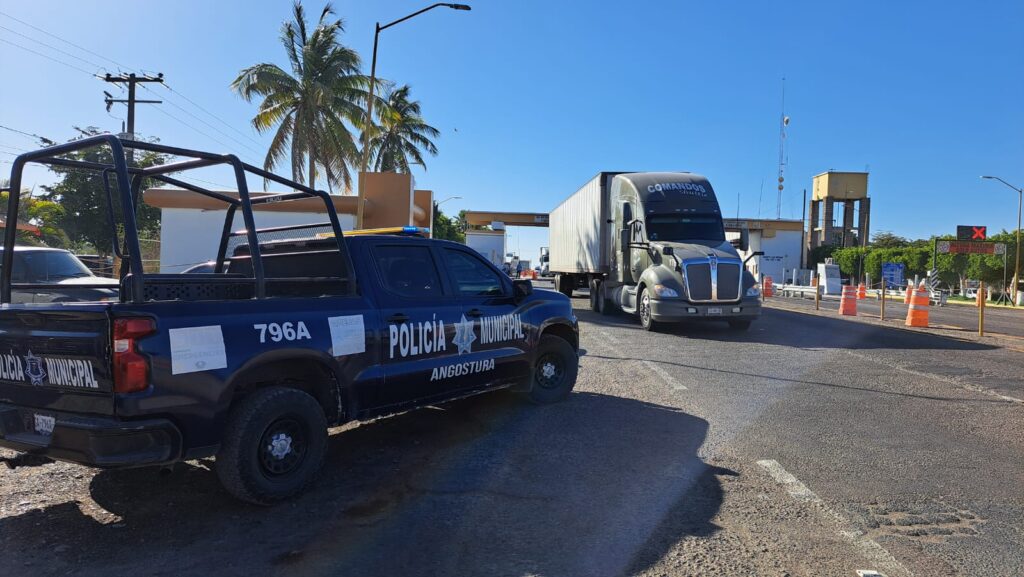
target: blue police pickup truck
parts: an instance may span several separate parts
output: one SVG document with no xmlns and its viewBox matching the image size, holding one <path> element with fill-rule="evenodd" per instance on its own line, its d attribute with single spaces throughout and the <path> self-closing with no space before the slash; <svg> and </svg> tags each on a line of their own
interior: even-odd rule
<svg viewBox="0 0 1024 577">
<path fill-rule="evenodd" d="M 216 456 L 215 470 L 224 487 L 239 499 L 268 504 L 297 494 L 309 485 L 322 465 L 330 426 L 387 415 L 495 389 L 512 388 L 537 404 L 565 400 L 576 382 L 578 327 L 568 299 L 553 291 L 533 291 L 530 281 L 511 280 L 474 251 L 460 244 L 408 235 L 342 234 L 330 196 L 241 162 L 235 157 L 100 136 L 20 155 L 12 165 L 11 190 L 19 189 L 23 165 L 32 162 L 91 170 L 101 173 L 115 240 L 112 249 L 122 261 L 117 302 L 11 303 L 12 290 L 46 290 L 45 286 L 11 281 L 11 257 L 18 238 L 14 227 L 6 228 L 0 282 L 0 444 L 19 453 L 6 459 L 9 467 L 63 460 L 101 468 L 165 465 L 184 460 Z M 212 273 L 152 274 L 142 268 L 135 218 L 142 187 L 162 182 L 225 202 L 226 216 Z M 258 230 L 253 219 L 267 204 L 322 199 L 328 222 Z M 184 170 L 221 164 L 235 169 L 238 195 L 204 189 L 177 176 Z M 126 146 L 180 157 L 162 166 L 140 169 L 124 162 Z M 295 190 L 279 194 L 249 194 L 244 176 L 248 173 Z M 113 160 L 108 164 L 75 160 L 67 154 L 91 147 L 108 147 Z M 8 215 L 18 215 L 18 195 L 9 195 Z M 240 213 L 244 228 L 232 226 Z"/>
</svg>

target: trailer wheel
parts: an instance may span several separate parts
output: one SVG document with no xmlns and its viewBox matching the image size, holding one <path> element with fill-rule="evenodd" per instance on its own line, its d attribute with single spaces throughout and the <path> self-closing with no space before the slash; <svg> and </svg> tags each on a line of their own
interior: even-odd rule
<svg viewBox="0 0 1024 577">
<path fill-rule="evenodd" d="M 536 404 L 549 404 L 563 400 L 569 396 L 576 383 L 578 370 L 578 356 L 572 345 L 561 337 L 549 334 L 543 334 L 538 345 L 536 360 L 532 370 L 530 391 L 527 395 L 530 401 Z"/>
<path fill-rule="evenodd" d="M 275 386 L 258 390 L 247 396 L 230 412 L 219 452 L 216 457 L 215 467 L 218 477 L 225 489 L 239 499 L 257 504 L 270 504 L 299 494 L 314 480 L 322 465 L 327 443 L 327 422 L 322 408 L 313 397 L 297 389 Z"/>
<path fill-rule="evenodd" d="M 559 274 L 555 276 L 555 287 L 557 291 L 570 298 L 572 298 L 575 285 L 575 279 L 570 275 Z"/>
<path fill-rule="evenodd" d="M 637 312 L 640 322 L 642 328 L 647 331 L 658 331 L 661 324 L 654 320 L 652 315 L 649 291 L 645 287 L 640 290 L 638 301 Z"/>
<path fill-rule="evenodd" d="M 601 312 L 603 307 L 602 304 L 603 297 L 602 293 L 601 280 L 593 277 L 589 282 L 589 301 L 591 310 L 597 312 Z"/>
</svg>

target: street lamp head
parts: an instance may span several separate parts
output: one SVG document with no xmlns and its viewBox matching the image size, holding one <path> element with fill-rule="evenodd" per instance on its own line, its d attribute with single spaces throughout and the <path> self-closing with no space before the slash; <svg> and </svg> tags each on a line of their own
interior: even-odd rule
<svg viewBox="0 0 1024 577">
<path fill-rule="evenodd" d="M 992 176 L 984 175 L 979 178 L 986 179 L 993 179 L 996 177 Z"/>
<path fill-rule="evenodd" d="M 446 6 L 456 10 L 470 11 L 472 9 L 471 6 L 463 4 L 446 4 Z"/>
</svg>

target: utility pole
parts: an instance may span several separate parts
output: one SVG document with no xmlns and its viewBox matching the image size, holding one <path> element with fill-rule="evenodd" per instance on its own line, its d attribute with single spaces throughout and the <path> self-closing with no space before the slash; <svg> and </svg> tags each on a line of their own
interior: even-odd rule
<svg viewBox="0 0 1024 577">
<path fill-rule="evenodd" d="M 104 92 L 106 106 L 109 113 L 113 103 L 126 103 L 128 108 L 127 125 L 128 140 L 135 140 L 135 104 L 142 103 L 159 104 L 161 100 L 136 100 L 136 83 L 163 83 L 163 73 L 158 73 L 156 77 L 147 75 L 139 76 L 134 73 L 122 74 L 115 76 L 107 73 L 103 79 L 105 82 L 121 84 L 126 84 L 128 88 L 128 99 L 114 99 L 111 94 Z M 134 164 L 134 149 L 126 149 L 128 165 Z"/>
</svg>

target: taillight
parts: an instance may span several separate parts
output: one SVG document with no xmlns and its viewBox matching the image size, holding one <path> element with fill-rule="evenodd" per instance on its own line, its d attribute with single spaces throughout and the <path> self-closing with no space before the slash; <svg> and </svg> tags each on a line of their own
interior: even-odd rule
<svg viewBox="0 0 1024 577">
<path fill-rule="evenodd" d="M 139 317 L 134 318 L 114 318 L 113 343 L 113 370 L 114 392 L 125 393 L 140 391 L 146 389 L 149 383 L 149 363 L 147 357 L 137 352 L 136 343 L 140 339 L 157 331 L 154 319 Z"/>
</svg>

